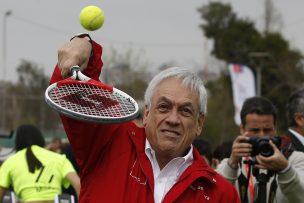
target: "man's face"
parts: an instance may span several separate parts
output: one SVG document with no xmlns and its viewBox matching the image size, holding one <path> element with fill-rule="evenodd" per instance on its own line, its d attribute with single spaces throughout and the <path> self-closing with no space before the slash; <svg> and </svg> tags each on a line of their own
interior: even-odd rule
<svg viewBox="0 0 304 203">
<path fill-rule="evenodd" d="M 274 123 L 274 119 L 272 115 L 260 115 L 253 113 L 254 114 L 249 114 L 245 117 L 245 121 L 246 121 L 245 125 L 241 125 L 241 134 L 245 133 L 243 132 L 248 132 L 248 136 L 250 137 L 255 136 L 274 136 L 276 133 L 275 125 Z"/>
<path fill-rule="evenodd" d="M 146 106 L 144 116 L 143 123 L 145 127 L 146 135 L 152 147 L 155 151 L 157 156 L 169 157 L 173 158 L 179 156 L 183 156 L 185 152 L 189 147 L 193 141 L 202 131 L 204 120 L 204 115 L 199 112 L 199 97 L 197 93 L 181 84 L 181 80 L 170 78 L 161 82 L 156 88 L 154 92 L 150 108 Z"/>
</svg>

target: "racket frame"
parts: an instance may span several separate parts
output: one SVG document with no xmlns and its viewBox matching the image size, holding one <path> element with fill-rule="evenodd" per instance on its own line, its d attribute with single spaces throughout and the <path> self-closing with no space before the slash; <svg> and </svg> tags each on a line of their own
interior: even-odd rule
<svg viewBox="0 0 304 203">
<path fill-rule="evenodd" d="M 139 113 L 139 107 L 136 101 L 130 96 L 124 92 L 120 90 L 110 86 L 94 80 L 88 77 L 81 73 L 77 67 L 71 68 L 72 76 L 62 81 L 59 81 L 50 85 L 45 92 L 45 100 L 48 105 L 56 111 L 71 118 L 82 121 L 86 121 L 90 122 L 110 124 L 126 122 L 136 118 Z M 89 115 L 78 112 L 73 111 L 63 107 L 54 102 L 50 97 L 48 93 L 59 86 L 66 84 L 67 83 L 82 83 L 91 84 L 95 86 L 98 86 L 102 88 L 107 90 L 112 91 L 112 94 L 117 94 L 127 99 L 131 103 L 133 104 L 135 109 L 134 112 L 129 114 L 125 116 L 115 117 L 104 116 L 104 117 L 101 116 Z"/>
</svg>

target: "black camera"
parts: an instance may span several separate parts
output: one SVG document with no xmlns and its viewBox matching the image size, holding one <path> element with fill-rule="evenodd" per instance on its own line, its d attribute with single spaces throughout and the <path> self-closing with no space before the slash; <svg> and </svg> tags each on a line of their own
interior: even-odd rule
<svg viewBox="0 0 304 203">
<path fill-rule="evenodd" d="M 269 142 L 270 140 L 280 149 L 281 142 L 281 138 L 277 136 L 253 136 L 255 137 L 250 137 L 249 142 L 252 146 L 252 149 L 251 156 L 255 156 L 259 154 L 266 157 L 272 156 L 274 153 L 274 149 L 273 151 L 272 147 Z"/>
</svg>

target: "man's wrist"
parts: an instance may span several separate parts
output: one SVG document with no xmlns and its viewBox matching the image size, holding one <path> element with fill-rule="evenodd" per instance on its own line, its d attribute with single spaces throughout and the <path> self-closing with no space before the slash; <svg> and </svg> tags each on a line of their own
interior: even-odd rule
<svg viewBox="0 0 304 203">
<path fill-rule="evenodd" d="M 282 174 L 283 174 L 290 170 L 291 166 L 290 162 L 289 164 L 288 162 L 288 166 L 282 170 L 277 173 Z"/>
<path fill-rule="evenodd" d="M 75 35 L 69 40 L 72 41 L 75 37 L 82 38 L 86 38 L 92 45 L 92 39 L 88 33 L 79 33 Z"/>
<path fill-rule="evenodd" d="M 88 33 L 79 33 L 75 35 L 70 39 L 71 42 L 74 38 L 78 37 L 76 38 L 83 38 L 87 39 L 90 43 L 92 47 L 90 56 L 94 55 L 93 54 L 93 43 L 92 39 Z"/>
<path fill-rule="evenodd" d="M 238 169 L 238 163 L 235 163 L 229 158 L 227 162 L 228 166 L 233 169 Z"/>
</svg>

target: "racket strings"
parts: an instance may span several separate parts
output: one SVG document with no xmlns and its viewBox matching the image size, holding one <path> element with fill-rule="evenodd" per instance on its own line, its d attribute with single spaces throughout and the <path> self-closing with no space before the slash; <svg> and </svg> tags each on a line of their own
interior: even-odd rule
<svg viewBox="0 0 304 203">
<path fill-rule="evenodd" d="M 93 116 L 100 117 L 121 117 L 135 113 L 136 109 L 135 105 L 131 102 L 129 98 L 124 97 L 124 96 L 108 90 L 103 89 L 99 87 L 90 84 L 80 83 L 76 83 L 78 84 L 73 84 L 58 86 L 49 92 L 49 96 L 53 101 L 55 103 L 62 107 L 80 114 Z"/>
</svg>

